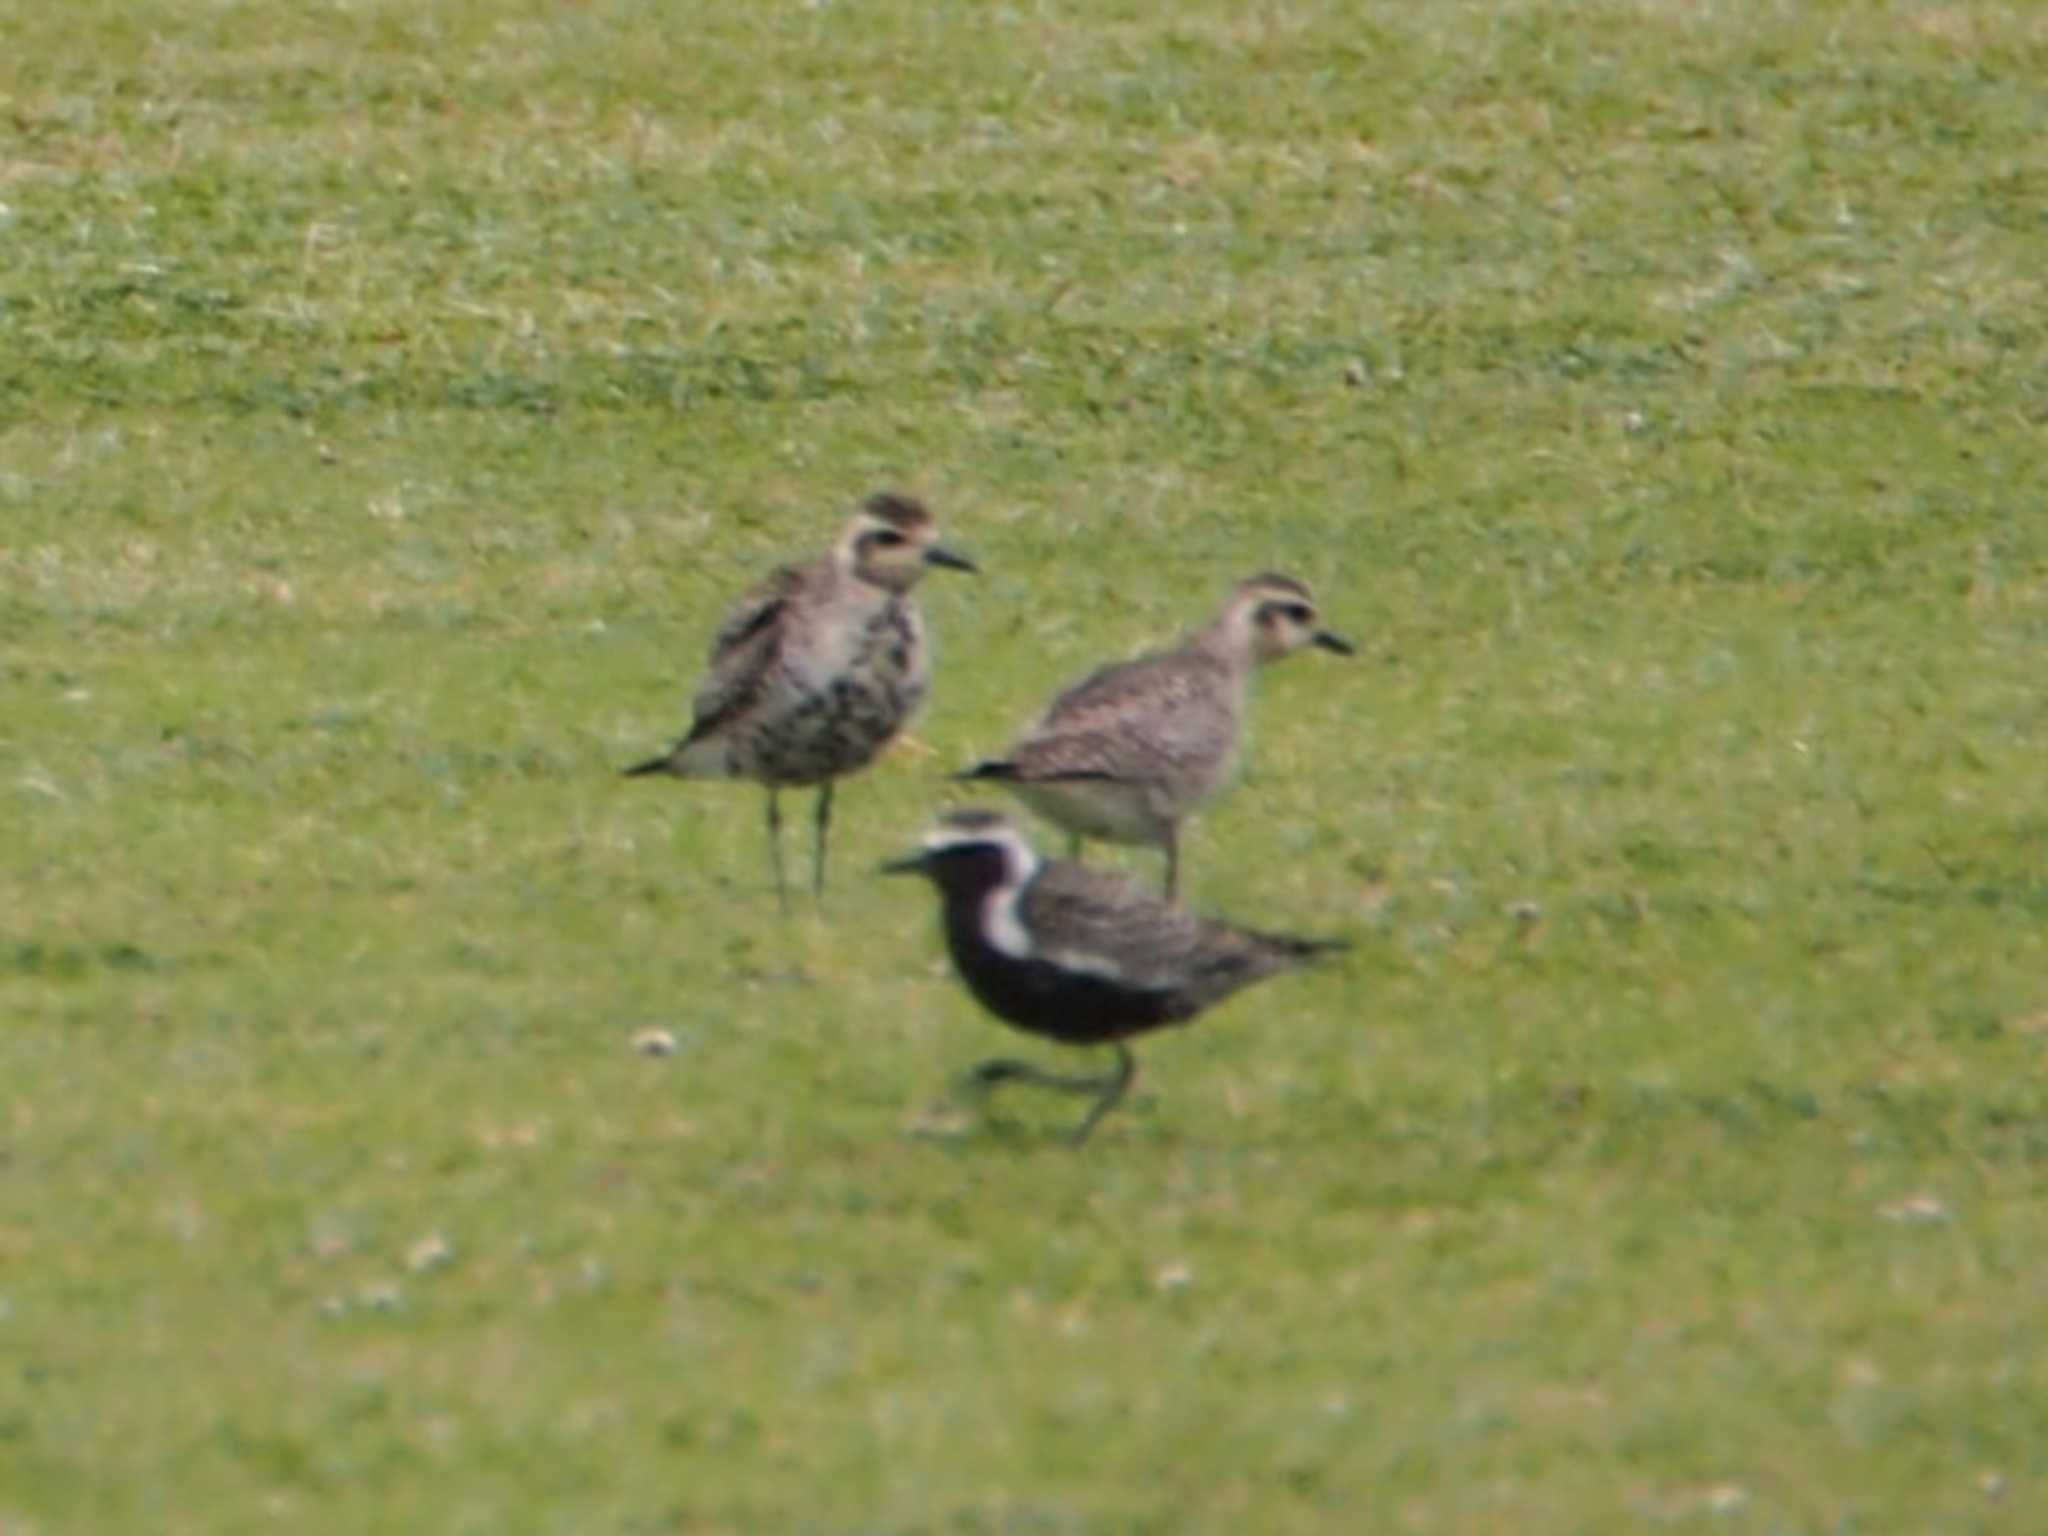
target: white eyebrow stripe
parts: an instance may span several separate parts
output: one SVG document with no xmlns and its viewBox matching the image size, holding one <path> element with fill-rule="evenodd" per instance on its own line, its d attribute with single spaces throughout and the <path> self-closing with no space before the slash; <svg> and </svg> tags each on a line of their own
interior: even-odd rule
<svg viewBox="0 0 2048 1536">
<path fill-rule="evenodd" d="M 922 839 L 922 845 L 927 851 L 937 852 L 984 843 L 998 843 L 1004 840 L 1000 829 L 979 829 L 940 827 L 927 832 Z"/>
<path fill-rule="evenodd" d="M 1015 829 L 1003 823 L 984 828 L 940 827 L 926 833 L 922 845 L 929 853 L 983 845 L 998 847 L 1004 851 L 1006 884 L 1020 886 L 1025 883 L 1038 871 L 1039 859 L 1030 846 Z"/>
</svg>

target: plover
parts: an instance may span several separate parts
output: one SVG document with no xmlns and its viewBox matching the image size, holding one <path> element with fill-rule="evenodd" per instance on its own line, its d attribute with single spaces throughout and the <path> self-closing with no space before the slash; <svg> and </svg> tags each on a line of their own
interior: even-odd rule
<svg viewBox="0 0 2048 1536">
<path fill-rule="evenodd" d="M 822 895 L 834 783 L 866 766 L 909 720 L 929 688 L 929 647 L 911 591 L 929 565 L 974 572 L 973 562 L 938 543 L 936 522 L 921 501 L 887 491 L 865 501 L 828 554 L 806 564 L 780 567 L 729 611 L 713 638 L 706 675 L 695 696 L 691 728 L 669 751 L 625 770 L 628 776 L 664 773 L 683 778 L 746 778 L 767 788 L 767 827 L 778 900 L 789 908 L 781 845 L 780 789 L 816 786 L 813 891 Z"/>
<path fill-rule="evenodd" d="M 1199 916 L 1163 901 L 1128 876 L 1063 860 L 1043 860 L 1009 819 L 986 810 L 966 809 L 949 812 L 925 838 L 919 852 L 882 866 L 886 873 L 923 873 L 938 887 L 945 938 L 953 964 L 970 991 L 989 1011 L 1022 1030 L 1072 1045 L 1109 1044 L 1117 1055 L 1114 1068 L 1102 1077 L 1067 1076 L 1004 1057 L 974 1066 L 969 1081 L 984 1087 L 1015 1080 L 1095 1097 L 1071 1138 L 1079 1144 L 1128 1091 L 1137 1068 L 1126 1038 L 1166 1025 L 1182 1023 L 1249 984 L 1299 965 L 1344 943 L 1264 933 Z"/>
<path fill-rule="evenodd" d="M 1007 755 L 970 767 L 957 777 L 1001 782 L 1033 809 L 1069 831 L 1076 857 L 1083 838 L 1161 847 L 1166 854 L 1165 891 L 1170 899 L 1178 895 L 1179 823 L 1221 788 L 1232 772 L 1238 754 L 1248 681 L 1255 668 L 1310 645 L 1351 656 L 1351 642 L 1320 625 L 1309 587 L 1291 576 L 1264 572 L 1238 584 L 1216 618 L 1172 648 L 1101 668 L 1061 693 Z"/>
</svg>

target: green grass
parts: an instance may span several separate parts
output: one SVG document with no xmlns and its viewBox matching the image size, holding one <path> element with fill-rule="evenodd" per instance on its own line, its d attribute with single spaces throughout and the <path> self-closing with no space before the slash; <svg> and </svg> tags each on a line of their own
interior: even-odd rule
<svg viewBox="0 0 2048 1536">
<path fill-rule="evenodd" d="M 2032 1532 L 2048 1494 L 2048 1062 L 2048 523 L 2039 474 L 2048 408 L 2048 22 L 2020 4 L 1605 2 L 1025 5 L 0 2 L 0 1386 L 0 1532 L 606 1532 Z M 1308 576 L 1361 659 L 1301 658 L 1263 680 L 1249 777 L 1194 828 L 1187 858 L 1198 905 L 1356 945 L 1143 1050 L 1138 1098 L 1077 1155 L 1056 1136 L 1073 1106 L 1015 1095 L 986 1123 L 945 1111 L 952 1074 L 1006 1038 L 945 974 L 925 891 L 866 877 L 951 796 L 943 772 L 1001 744 L 1060 680 L 1198 619 L 1235 577 L 1269 566 Z M 669 739 L 721 604 L 884 483 L 922 491 L 987 575 L 927 584 L 941 673 L 918 740 L 842 793 L 836 889 L 778 923 L 750 787 L 621 784 L 616 768 Z"/>
</svg>

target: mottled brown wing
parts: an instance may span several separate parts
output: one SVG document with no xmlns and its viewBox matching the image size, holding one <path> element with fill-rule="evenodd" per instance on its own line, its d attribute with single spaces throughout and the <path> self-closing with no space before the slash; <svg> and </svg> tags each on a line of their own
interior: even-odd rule
<svg viewBox="0 0 2048 1536">
<path fill-rule="evenodd" d="M 1306 952 L 1293 941 L 1269 937 L 1202 917 L 1166 903 L 1127 876 L 1067 861 L 1048 863 L 1023 895 L 1021 917 L 1044 958 L 1067 968 L 1091 972 L 1135 990 L 1177 995 L 1189 1014 L 1252 981 L 1293 964 Z"/>
<path fill-rule="evenodd" d="M 1104 667 L 1061 693 L 1009 757 L 1021 779 L 1051 779 L 1066 775 L 1140 781 L 1155 778 L 1228 750 L 1229 740 L 1218 729 L 1228 718 L 1230 680 L 1209 658 L 1168 652 Z"/>
<path fill-rule="evenodd" d="M 783 566 L 738 601 L 725 615 L 711 643 L 706 674 L 692 701 L 693 720 L 685 745 L 715 731 L 748 707 L 759 695 L 779 654 L 790 605 L 805 585 L 805 572 L 801 567 Z"/>
<path fill-rule="evenodd" d="M 1104 714 L 1118 714 L 1161 690 L 1185 684 L 1186 657 L 1183 653 L 1161 652 L 1102 666 L 1061 691 L 1045 710 L 1040 726 L 1081 725 Z"/>
</svg>

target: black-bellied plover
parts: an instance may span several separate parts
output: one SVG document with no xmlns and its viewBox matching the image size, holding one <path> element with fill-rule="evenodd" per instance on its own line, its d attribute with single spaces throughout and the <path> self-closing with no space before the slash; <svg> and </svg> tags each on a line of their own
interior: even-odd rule
<svg viewBox="0 0 2048 1536">
<path fill-rule="evenodd" d="M 938 887 L 947 947 L 961 979 L 988 1010 L 1022 1030 L 1070 1045 L 1112 1045 L 1117 1064 L 1102 1077 L 1067 1076 L 1004 1057 L 982 1062 L 968 1076 L 978 1087 L 1019 1080 L 1095 1097 L 1072 1136 L 1078 1144 L 1128 1091 L 1137 1068 L 1126 1038 L 1166 1025 L 1181 1023 L 1252 982 L 1294 967 L 1344 942 L 1282 936 L 1233 926 L 1172 906 L 1126 875 L 1062 860 L 1042 860 L 1008 818 L 985 810 L 961 809 L 944 816 L 916 853 L 883 866 L 886 873 L 923 873 Z"/>
<path fill-rule="evenodd" d="M 755 780 L 767 788 L 767 825 L 778 898 L 786 912 L 788 900 L 781 848 L 779 790 L 816 786 L 813 886 L 822 895 L 834 782 L 865 767 L 910 719 L 929 687 L 929 647 L 911 591 L 928 565 L 974 572 L 975 564 L 937 542 L 937 524 L 921 501 L 892 491 L 872 496 L 854 515 L 830 553 L 809 563 L 780 567 L 729 611 L 713 638 L 706 676 L 694 697 L 692 726 L 671 750 L 625 770 L 628 776 L 664 773 L 685 778 L 729 777 Z"/>
<path fill-rule="evenodd" d="M 1169 649 L 1101 668 L 1063 692 L 1005 756 L 976 765 L 958 776 L 1000 782 L 1029 806 L 1070 832 L 1076 856 L 1083 838 L 1161 847 L 1166 854 L 1165 889 L 1170 899 L 1178 894 L 1179 823 L 1225 784 L 1236 764 L 1249 677 L 1256 667 L 1312 645 L 1344 655 L 1353 654 L 1350 642 L 1321 626 L 1308 586 L 1289 576 L 1266 572 L 1239 583 L 1216 618 Z"/>
</svg>

